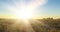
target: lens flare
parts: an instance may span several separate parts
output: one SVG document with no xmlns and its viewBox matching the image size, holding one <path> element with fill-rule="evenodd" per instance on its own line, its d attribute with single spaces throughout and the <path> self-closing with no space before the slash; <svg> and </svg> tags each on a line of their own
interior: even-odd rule
<svg viewBox="0 0 60 32">
<path fill-rule="evenodd" d="M 36 14 L 36 9 L 37 7 L 42 5 L 46 3 L 48 1 L 46 0 L 9 0 L 13 2 L 13 5 L 10 5 L 9 3 L 8 8 L 10 12 L 11 10 L 11 13 L 17 17 L 14 18 L 23 19 L 22 21 L 18 20 L 20 21 L 15 21 L 17 22 L 13 25 L 18 25 L 19 24 L 24 25 L 20 27 L 21 26 L 17 26 L 20 28 L 21 31 L 26 30 L 26 32 L 35 32 L 32 27 L 31 24 L 32 23 L 34 23 L 28 20 L 26 20 L 32 17 Z M 35 19 L 34 24 L 35 26 L 37 22 L 37 24 L 40 23 L 42 22 L 40 22 L 36 20 Z M 30 24 L 30 22 L 31 22 L 31 23 Z M 44 23 L 42 23 L 42 24 L 43 24 Z M 21 28 L 22 28 L 22 29 L 21 30 Z"/>
<path fill-rule="evenodd" d="M 8 3 L 11 3 L 7 5 L 9 6 L 7 6 L 9 10 L 9 12 L 10 10 L 12 14 L 16 16 L 15 18 L 26 19 L 30 18 L 36 14 L 36 11 L 35 11 L 37 7 L 42 5 L 46 3 L 48 1 L 46 0 L 11 0 L 12 1 Z M 11 1 L 9 0 L 7 0 L 9 1 Z M 12 4 L 13 4 L 13 5 L 12 6 Z"/>
</svg>

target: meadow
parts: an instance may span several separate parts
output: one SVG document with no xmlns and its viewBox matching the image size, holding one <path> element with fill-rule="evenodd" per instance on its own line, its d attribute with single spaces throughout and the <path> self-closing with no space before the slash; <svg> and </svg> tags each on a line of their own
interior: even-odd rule
<svg viewBox="0 0 60 32">
<path fill-rule="evenodd" d="M 19 20 L 20 22 L 17 22 L 18 20 L 15 19 L 2 19 L 2 18 L 0 18 L 0 32 L 60 32 L 60 18 L 57 19 L 53 19 L 53 18 L 43 18 L 43 19 L 30 19 L 28 20 L 30 24 L 30 26 L 29 25 L 25 25 L 26 23 L 25 24 L 22 22 L 22 20 Z M 18 24 L 18 23 L 20 23 Z M 31 28 L 33 28 L 31 29 Z M 33 29 L 33 30 L 32 30 Z"/>
</svg>

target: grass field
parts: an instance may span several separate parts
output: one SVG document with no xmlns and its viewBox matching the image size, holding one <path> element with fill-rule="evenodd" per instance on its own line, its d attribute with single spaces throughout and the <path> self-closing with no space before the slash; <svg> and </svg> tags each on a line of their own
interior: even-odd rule
<svg viewBox="0 0 60 32">
<path fill-rule="evenodd" d="M 47 18 L 42 18 L 44 19 L 30 19 L 27 21 L 22 20 L 20 19 L 21 20 L 13 19 L 0 19 L 0 32 L 60 32 L 60 19 Z"/>
</svg>

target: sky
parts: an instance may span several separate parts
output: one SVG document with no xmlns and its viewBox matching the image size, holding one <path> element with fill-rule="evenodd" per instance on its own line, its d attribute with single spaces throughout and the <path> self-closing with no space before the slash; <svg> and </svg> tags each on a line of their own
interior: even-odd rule
<svg viewBox="0 0 60 32">
<path fill-rule="evenodd" d="M 26 7 L 27 5 L 32 5 L 31 7 L 33 7 L 37 9 L 37 12 L 35 13 L 36 15 L 35 16 L 36 18 L 39 18 L 40 17 L 40 18 L 45 18 L 45 17 L 54 17 L 54 18 L 60 18 L 60 0 L 48 0 L 48 1 L 44 0 L 42 2 L 38 3 L 37 1 L 35 2 L 33 1 L 32 2 L 29 0 L 29 1 L 26 0 L 26 1 L 24 2 L 24 4 L 26 4 Z M 23 2 L 20 1 L 20 2 L 19 1 L 16 1 L 14 2 L 14 0 L 12 1 L 12 0 L 0 0 L 0 17 L 10 17 L 11 15 L 13 15 L 11 11 L 9 11 L 9 9 L 11 10 L 12 9 L 14 8 L 15 9 L 16 7 L 15 6 L 17 5 L 18 8 L 18 3 L 19 3 L 19 5 L 21 5 L 21 3 L 23 3 Z M 32 3 L 37 3 L 37 4 L 34 4 L 34 5 Z M 35 7 L 34 5 L 36 5 Z M 40 3 L 42 3 L 40 4 Z M 17 4 L 15 5 L 15 4 Z M 28 6 L 28 7 L 30 7 Z M 32 10 L 30 9 L 30 10 Z M 45 1 L 45 2 L 44 2 Z M 16 3 L 17 2 L 17 3 Z M 21 2 L 21 3 L 20 2 Z M 15 8 L 14 7 L 15 7 Z"/>
<path fill-rule="evenodd" d="M 42 6 L 41 10 L 40 8 L 41 12 L 38 13 L 41 13 L 43 15 L 48 16 L 49 18 L 49 16 L 53 17 L 57 17 L 60 18 L 60 0 L 48 0 L 48 3 L 46 5 Z"/>
</svg>

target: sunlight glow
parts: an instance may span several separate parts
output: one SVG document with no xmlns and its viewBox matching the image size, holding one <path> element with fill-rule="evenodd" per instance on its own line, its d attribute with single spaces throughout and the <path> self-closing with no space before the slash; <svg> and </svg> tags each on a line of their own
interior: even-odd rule
<svg viewBox="0 0 60 32">
<path fill-rule="evenodd" d="M 14 3 L 13 4 L 12 6 L 11 3 L 7 6 L 9 11 L 11 11 L 12 15 L 13 15 L 17 16 L 14 18 L 23 19 L 28 19 L 35 15 L 36 11 L 35 11 L 38 5 L 39 6 L 40 6 L 46 3 L 47 0 L 10 0 Z"/>
</svg>

